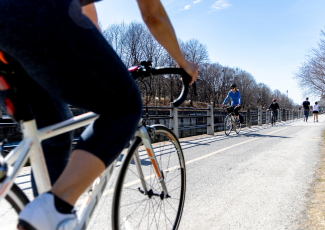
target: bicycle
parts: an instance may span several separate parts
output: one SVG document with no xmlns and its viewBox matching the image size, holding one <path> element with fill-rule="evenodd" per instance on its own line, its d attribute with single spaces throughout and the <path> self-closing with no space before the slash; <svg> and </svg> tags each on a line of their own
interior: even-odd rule
<svg viewBox="0 0 325 230">
<path fill-rule="evenodd" d="M 271 113 L 271 124 L 273 127 L 276 123 L 277 114 L 277 110 L 272 110 Z"/>
<path fill-rule="evenodd" d="M 146 118 L 139 121 L 138 128 L 122 161 L 115 185 L 114 191 L 107 191 L 113 194 L 113 199 L 111 213 L 111 226 L 113 230 L 126 229 L 149 229 L 154 228 L 175 229 L 179 227 L 185 200 L 186 182 L 186 170 L 183 152 L 177 137 L 170 129 L 162 125 L 146 126 Z M 41 145 L 41 141 L 89 124 L 98 118 L 97 114 L 90 112 L 50 126 L 38 129 L 30 111 L 22 110 L 27 108 L 26 105 L 9 104 L 8 111 L 18 111 L 10 115 L 16 120 L 20 121 L 24 140 L 5 157 L 0 154 L 0 207 L 6 209 L 0 214 L 1 218 L 8 214 L 16 213 L 14 222 L 18 220 L 18 214 L 26 205 L 29 201 L 26 194 L 13 182 L 29 157 L 33 169 L 36 185 L 40 194 L 51 190 L 51 185 Z M 86 229 L 94 210 L 119 159 L 118 157 L 93 183 L 86 191 L 87 197 L 83 200 L 83 204 L 77 212 L 79 223 L 77 230 Z M 178 107 L 185 99 L 188 93 L 188 88 L 190 77 L 183 69 L 175 68 L 151 68 L 151 62 L 143 62 L 138 66 L 130 67 L 129 71 L 135 79 L 142 79 L 149 76 L 165 74 L 178 74 L 182 76 L 183 82 L 182 90 L 179 97 L 172 103 L 174 107 Z M 14 71 L 10 69 L 10 65 L 0 66 L 0 83 L 7 84 L 4 80 L 13 76 Z M 159 148 L 153 146 L 151 139 L 159 141 Z M 18 87 L 14 86 L 16 90 L 15 98 L 20 98 Z M 4 228 L 16 227 L 16 224 Z"/>
<path fill-rule="evenodd" d="M 227 109 L 228 113 L 229 114 L 225 117 L 224 122 L 224 130 L 226 135 L 229 136 L 230 132 L 234 129 L 237 134 L 239 134 L 241 129 L 241 125 L 240 121 L 236 121 L 236 116 L 234 112 L 234 111 L 229 112 Z"/>
</svg>

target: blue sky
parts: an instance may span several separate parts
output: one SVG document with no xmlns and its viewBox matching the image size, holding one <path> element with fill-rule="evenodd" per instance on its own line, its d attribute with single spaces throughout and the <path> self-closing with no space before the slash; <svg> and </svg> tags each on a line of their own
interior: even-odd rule
<svg viewBox="0 0 325 230">
<path fill-rule="evenodd" d="M 211 62 L 218 62 L 223 65 L 240 68 L 252 74 L 258 82 L 262 82 L 270 86 L 272 90 L 279 89 L 282 93 L 289 89 L 289 95 L 295 102 L 300 104 L 304 98 L 293 78 L 294 72 L 303 61 L 309 49 L 317 46 L 320 30 L 325 28 L 325 0 L 197 0 L 161 0 L 170 18 L 178 37 L 184 41 L 194 38 L 207 46 Z M 142 20 L 135 0 L 105 0 L 95 4 L 104 30 L 109 24 Z M 316 98 L 310 97 L 312 104 Z"/>
</svg>

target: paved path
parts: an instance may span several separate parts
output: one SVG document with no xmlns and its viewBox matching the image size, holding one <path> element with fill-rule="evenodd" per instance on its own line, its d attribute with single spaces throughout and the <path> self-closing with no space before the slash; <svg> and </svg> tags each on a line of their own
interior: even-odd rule
<svg viewBox="0 0 325 230">
<path fill-rule="evenodd" d="M 320 123 L 298 121 L 280 125 L 272 128 L 260 127 L 243 130 L 240 135 L 234 134 L 228 137 L 224 135 L 192 137 L 182 139 L 182 145 L 187 165 L 187 189 L 185 206 L 180 228 L 185 230 L 210 229 L 259 229 L 263 230 L 290 229 L 296 224 L 298 215 L 304 211 L 306 203 L 306 194 L 313 179 L 313 172 L 319 161 L 321 146 L 321 138 L 322 132 L 325 127 L 325 116 L 320 116 Z M 109 229 L 111 201 L 110 195 L 105 195 L 101 201 L 101 205 L 94 214 L 89 229 Z M 27 176 L 18 178 L 19 184 L 27 193 L 31 194 L 30 184 Z M 113 179 L 108 185 L 107 189 L 112 189 Z"/>
</svg>

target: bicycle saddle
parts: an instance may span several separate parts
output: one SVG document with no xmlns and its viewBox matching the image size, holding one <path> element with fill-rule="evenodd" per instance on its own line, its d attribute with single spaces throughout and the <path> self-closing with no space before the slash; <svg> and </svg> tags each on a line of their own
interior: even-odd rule
<svg viewBox="0 0 325 230">
<path fill-rule="evenodd" d="M 5 95 L 4 101 L 6 110 L 9 116 L 16 122 L 33 120 L 34 118 L 30 106 L 28 98 L 28 94 L 26 91 L 25 80 L 24 76 L 28 75 L 17 61 L 13 58 L 0 50 L 0 89 L 2 95 Z"/>
</svg>

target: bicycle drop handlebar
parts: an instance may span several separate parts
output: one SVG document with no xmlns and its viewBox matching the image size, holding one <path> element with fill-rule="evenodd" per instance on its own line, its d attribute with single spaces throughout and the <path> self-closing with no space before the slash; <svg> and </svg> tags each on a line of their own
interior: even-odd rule
<svg viewBox="0 0 325 230">
<path fill-rule="evenodd" d="M 135 80 L 139 78 L 143 78 L 155 75 L 170 74 L 178 74 L 182 76 L 182 89 L 180 94 L 178 98 L 173 102 L 172 103 L 174 107 L 177 107 L 182 104 L 185 100 L 188 94 L 189 90 L 189 84 L 191 80 L 191 76 L 189 76 L 185 70 L 180 68 L 164 67 L 151 67 L 151 63 L 150 61 L 148 62 L 141 62 L 141 65 L 137 66 L 133 66 L 129 68 L 128 69 L 131 74 Z M 194 90 L 194 94 L 197 95 L 196 90 L 196 84 L 194 81 L 193 86 Z"/>
</svg>

